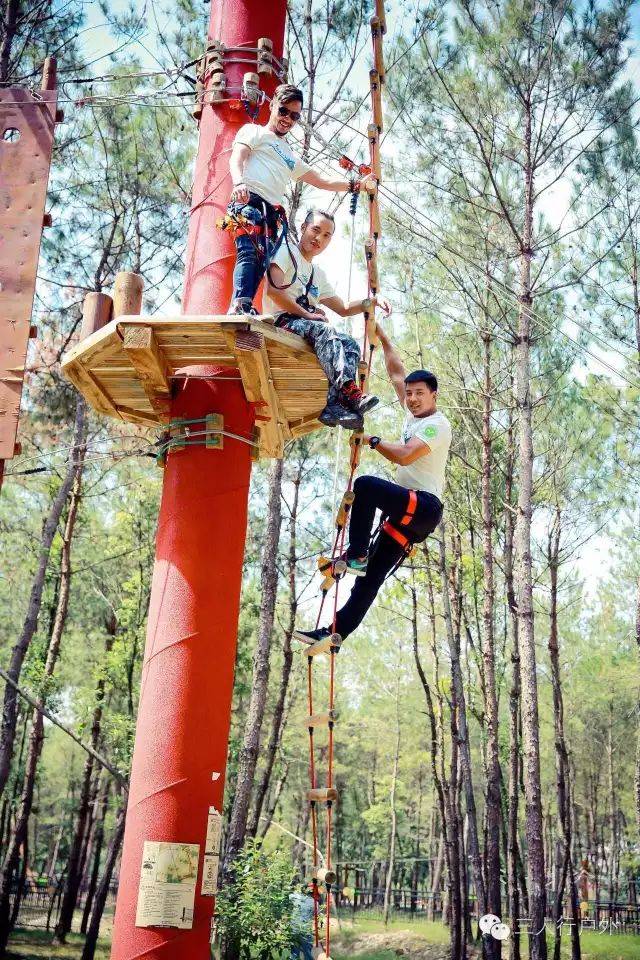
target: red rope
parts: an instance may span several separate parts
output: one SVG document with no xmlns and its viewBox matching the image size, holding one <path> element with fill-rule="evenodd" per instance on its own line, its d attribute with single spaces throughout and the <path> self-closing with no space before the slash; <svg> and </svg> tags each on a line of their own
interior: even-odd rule
<svg viewBox="0 0 640 960">
<path fill-rule="evenodd" d="M 328 743 L 327 756 L 327 790 L 333 789 L 334 751 L 334 725 L 333 718 L 335 703 L 335 670 L 337 647 L 330 650 Z M 317 801 L 311 801 L 314 876 L 313 887 L 314 911 L 314 939 L 316 948 L 320 944 L 319 889 L 317 874 L 319 861 L 318 838 L 318 820 Z M 331 561 L 343 556 L 347 522 L 351 508 L 345 510 L 345 522 L 337 529 L 331 552 Z M 331 869 L 333 829 L 332 819 L 333 801 L 327 800 L 326 839 L 326 854 L 325 865 L 327 870 Z M 324 940 L 326 957 L 330 957 L 331 933 L 331 905 L 332 897 L 331 886 L 327 884 L 325 917 L 326 927 Z M 367 380 L 371 372 L 374 345 L 369 342 L 368 325 L 365 318 L 361 362 L 367 362 Z M 309 725 L 309 740 L 310 756 L 309 765 L 311 789 L 316 789 L 314 728 Z M 342 574 L 335 575 L 333 565 L 330 570 L 334 577 L 335 589 L 333 601 L 332 632 L 336 633 L 338 605 Z M 307 677 L 309 716 L 313 716 L 313 657 L 308 657 L 308 673 Z M 357 448 L 354 444 L 351 451 L 350 470 L 346 492 L 352 491 L 356 468 Z M 324 588 L 315 625 L 318 629 L 329 590 Z M 372 289 L 368 281 L 368 295 L 372 298 Z M 372 312 L 375 321 L 375 307 Z M 370 236 L 376 243 L 376 237 Z"/>
</svg>

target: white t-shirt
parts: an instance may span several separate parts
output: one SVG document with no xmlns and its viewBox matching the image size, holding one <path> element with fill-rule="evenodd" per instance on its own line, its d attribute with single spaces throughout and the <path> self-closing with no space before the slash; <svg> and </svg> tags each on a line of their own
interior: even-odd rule
<svg viewBox="0 0 640 960">
<path fill-rule="evenodd" d="M 251 151 L 244 167 L 243 180 L 248 189 L 274 205 L 283 205 L 285 191 L 289 180 L 297 180 L 311 168 L 296 157 L 283 137 L 276 136 L 265 126 L 249 123 L 242 126 L 235 136 L 234 142 L 248 146 Z"/>
<path fill-rule="evenodd" d="M 321 267 L 303 258 L 301 251 L 289 237 L 289 244 L 297 264 L 297 277 L 294 283 L 285 291 L 288 296 L 295 300 L 308 289 L 307 295 L 311 306 L 316 306 L 323 298 L 334 296 L 334 291 Z M 284 282 L 290 283 L 294 275 L 294 265 L 286 243 L 283 242 L 271 262 L 279 267 L 284 275 Z M 285 311 L 270 298 L 267 285 L 265 287 L 262 310 L 264 314 L 271 314 L 276 318 Z"/>
<path fill-rule="evenodd" d="M 416 417 L 406 410 L 406 414 L 403 429 L 403 440 L 406 445 L 413 436 L 428 444 L 430 452 L 408 465 L 397 467 L 396 479 L 399 484 L 408 489 L 421 490 L 433 494 L 441 500 L 445 483 L 445 471 L 452 434 L 450 423 L 444 414 L 438 411 L 426 417 Z"/>
</svg>

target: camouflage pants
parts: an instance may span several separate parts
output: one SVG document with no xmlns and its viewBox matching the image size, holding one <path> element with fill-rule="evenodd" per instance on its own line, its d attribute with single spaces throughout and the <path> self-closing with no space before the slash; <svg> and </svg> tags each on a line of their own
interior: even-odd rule
<svg viewBox="0 0 640 960">
<path fill-rule="evenodd" d="M 338 398 L 340 388 L 349 381 L 357 381 L 357 370 L 360 357 L 360 347 L 353 337 L 338 331 L 328 322 L 310 320 L 290 314 L 283 314 L 278 317 L 277 326 L 303 337 L 312 347 L 329 382 L 328 403 L 335 402 Z"/>
</svg>

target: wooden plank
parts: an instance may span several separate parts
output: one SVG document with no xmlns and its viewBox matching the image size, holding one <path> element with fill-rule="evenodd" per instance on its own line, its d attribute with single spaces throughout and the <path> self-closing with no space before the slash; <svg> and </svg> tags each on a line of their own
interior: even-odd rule
<svg viewBox="0 0 640 960">
<path fill-rule="evenodd" d="M 123 336 L 123 349 L 133 365 L 152 408 L 157 413 L 159 420 L 170 420 L 171 390 L 167 367 L 152 328 L 148 326 L 128 326 L 122 323 L 119 328 Z"/>
<path fill-rule="evenodd" d="M 67 365 L 73 363 L 77 358 L 82 358 L 83 363 L 92 358 L 96 353 L 109 347 L 117 347 L 119 344 L 119 337 L 117 331 L 117 321 L 112 321 L 93 334 L 81 341 L 65 353 L 62 358 L 61 364 L 64 372 Z"/>
<path fill-rule="evenodd" d="M 159 425 L 160 421 L 157 415 L 151 411 L 145 415 L 141 410 L 119 405 L 117 408 L 118 414 L 125 420 L 131 422 L 154 427 Z"/>
<path fill-rule="evenodd" d="M 266 455 L 279 458 L 283 456 L 285 437 L 285 424 L 271 376 L 268 357 L 263 336 L 253 331 L 230 331 L 226 335 L 230 347 L 234 349 L 247 400 L 257 404 L 259 416 L 268 416 L 270 419 L 260 422 L 260 444 Z"/>
<path fill-rule="evenodd" d="M 76 387 L 89 404 L 100 413 L 119 418 L 118 411 L 108 395 L 89 371 L 80 364 L 76 363 L 68 363 L 65 369 L 65 375 Z"/>
</svg>

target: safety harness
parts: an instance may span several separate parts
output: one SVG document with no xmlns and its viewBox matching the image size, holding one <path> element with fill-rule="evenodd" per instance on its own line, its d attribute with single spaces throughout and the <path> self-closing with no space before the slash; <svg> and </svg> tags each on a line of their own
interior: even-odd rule
<svg viewBox="0 0 640 960">
<path fill-rule="evenodd" d="M 387 519 L 382 521 L 380 526 L 383 531 L 400 545 L 405 552 L 405 555 L 409 555 L 414 545 L 413 541 L 402 532 Z M 417 504 L 417 495 L 415 490 L 409 490 L 409 499 L 405 514 L 404 513 L 397 526 L 406 527 L 411 523 L 415 515 Z"/>
<path fill-rule="evenodd" d="M 298 275 L 298 265 L 289 242 L 289 224 L 284 206 L 269 204 L 260 197 L 262 208 L 262 220 L 261 224 L 255 224 L 242 213 L 237 213 L 227 210 L 225 216 L 216 220 L 216 228 L 230 232 L 234 240 L 238 237 L 245 235 L 250 237 L 256 248 L 258 255 L 265 260 L 265 272 L 268 276 L 269 281 L 274 288 L 281 290 L 287 289 L 295 283 Z M 294 267 L 293 279 L 288 283 L 281 285 L 274 282 L 271 273 L 271 265 L 274 258 L 284 241 Z M 273 249 L 269 249 L 269 239 L 276 237 Z"/>
</svg>

